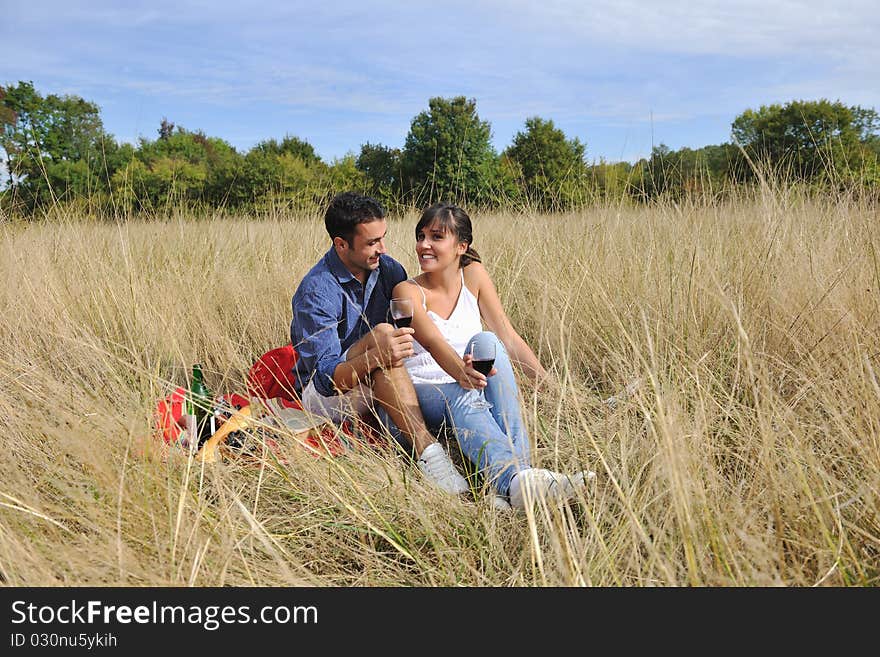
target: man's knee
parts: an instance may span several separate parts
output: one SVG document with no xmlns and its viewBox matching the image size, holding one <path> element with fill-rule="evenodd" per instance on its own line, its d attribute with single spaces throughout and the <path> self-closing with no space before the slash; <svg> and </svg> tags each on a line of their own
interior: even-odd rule
<svg viewBox="0 0 880 657">
<path fill-rule="evenodd" d="M 364 335 L 360 340 L 365 348 L 373 347 L 377 348 L 388 343 L 395 329 L 391 324 L 385 323 L 379 323 L 370 329 L 370 332 Z"/>
<path fill-rule="evenodd" d="M 389 323 L 378 323 L 371 329 L 371 333 L 377 336 L 389 336 L 395 331 L 395 327 Z"/>
</svg>

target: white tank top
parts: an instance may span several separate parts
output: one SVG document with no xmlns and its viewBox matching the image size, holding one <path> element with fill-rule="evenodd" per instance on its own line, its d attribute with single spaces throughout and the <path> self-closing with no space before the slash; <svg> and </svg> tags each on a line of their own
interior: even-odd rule
<svg viewBox="0 0 880 657">
<path fill-rule="evenodd" d="M 407 280 L 419 288 L 422 293 L 424 308 L 445 339 L 460 356 L 464 357 L 464 351 L 470 338 L 482 331 L 478 301 L 465 284 L 462 269 L 461 274 L 462 287 L 456 305 L 448 319 L 444 319 L 426 307 L 426 299 L 424 291 L 412 278 Z M 413 341 L 414 355 L 405 360 L 405 364 L 414 384 L 433 384 L 454 383 L 455 379 L 445 372 L 419 342 Z"/>
</svg>

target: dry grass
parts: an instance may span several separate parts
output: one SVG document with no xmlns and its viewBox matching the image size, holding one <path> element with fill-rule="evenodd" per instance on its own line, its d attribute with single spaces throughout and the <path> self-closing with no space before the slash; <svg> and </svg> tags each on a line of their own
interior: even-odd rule
<svg viewBox="0 0 880 657">
<path fill-rule="evenodd" d="M 473 504 L 438 496 L 400 458 L 361 452 L 333 460 L 316 459 L 289 445 L 285 465 L 266 458 L 262 467 L 236 462 L 201 469 L 184 455 L 150 450 L 153 405 L 196 359 L 204 363 L 212 391 L 242 391 L 244 374 L 257 355 L 286 342 L 294 286 L 328 245 L 317 217 L 194 221 L 185 217 L 107 225 L 67 218 L 36 224 L 0 224 L 1 309 L 0 352 L 0 573 L 9 585 L 343 585 L 347 586 L 488 585 L 877 585 L 880 574 L 880 229 L 876 209 L 845 200 L 807 201 L 782 190 L 756 200 L 704 207 L 608 207 L 562 216 L 496 214 L 475 217 L 476 240 L 515 324 L 561 381 L 559 389 L 539 394 L 524 385 L 524 406 L 538 464 L 567 471 L 586 465 L 600 473 L 596 489 L 570 508 L 540 508 L 533 514 L 498 514 L 482 491 Z M 390 249 L 413 272 L 412 235 L 414 216 L 391 222 Z M 639 375 L 646 382 L 634 397 L 611 411 L 600 401 Z"/>
</svg>

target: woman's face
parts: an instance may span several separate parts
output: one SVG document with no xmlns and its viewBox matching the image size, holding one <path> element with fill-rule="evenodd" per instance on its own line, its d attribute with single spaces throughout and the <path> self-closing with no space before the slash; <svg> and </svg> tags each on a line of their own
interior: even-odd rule
<svg viewBox="0 0 880 657">
<path fill-rule="evenodd" d="M 416 234 L 416 251 L 422 271 L 426 272 L 442 270 L 450 266 L 458 268 L 460 256 L 466 252 L 467 244 L 459 241 L 453 230 L 443 227 L 438 221 L 434 221 Z"/>
</svg>

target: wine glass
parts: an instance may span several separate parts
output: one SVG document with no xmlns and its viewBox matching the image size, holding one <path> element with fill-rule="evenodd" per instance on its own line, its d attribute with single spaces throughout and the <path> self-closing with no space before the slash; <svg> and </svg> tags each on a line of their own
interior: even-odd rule
<svg viewBox="0 0 880 657">
<path fill-rule="evenodd" d="M 496 354 L 496 344 L 494 340 L 484 340 L 476 339 L 471 343 L 469 351 L 472 358 L 472 367 L 485 376 L 488 376 L 493 367 Z M 492 404 L 485 399 L 484 389 L 474 390 L 474 398 L 469 404 L 471 408 L 478 409 L 488 409 L 492 408 Z"/>
<path fill-rule="evenodd" d="M 408 298 L 392 298 L 390 302 L 390 312 L 394 323 L 397 328 L 409 327 L 411 325 L 413 313 L 412 301 Z"/>
</svg>

